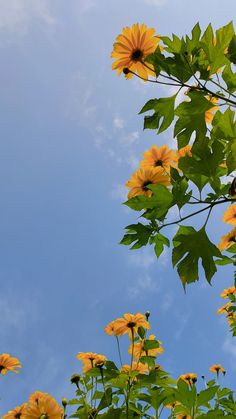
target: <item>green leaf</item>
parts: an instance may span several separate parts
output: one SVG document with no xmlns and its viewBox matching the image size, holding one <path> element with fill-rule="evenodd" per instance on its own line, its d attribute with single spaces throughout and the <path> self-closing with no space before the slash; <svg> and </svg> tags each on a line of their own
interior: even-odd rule
<svg viewBox="0 0 236 419">
<path fill-rule="evenodd" d="M 166 237 L 159 233 L 157 233 L 154 237 L 155 246 L 154 247 L 155 253 L 157 257 L 158 258 L 161 254 L 163 252 L 164 248 L 165 245 L 169 247 L 170 246 L 170 242 L 169 241 Z"/>
<path fill-rule="evenodd" d="M 151 349 L 155 349 L 160 347 L 160 342 L 159 344 L 158 340 L 153 340 L 145 339 L 143 345 L 143 350 L 146 351 L 150 350 Z"/>
<path fill-rule="evenodd" d="M 216 256 L 220 257 L 221 253 L 217 247 L 209 240 L 204 227 L 197 231 L 192 227 L 188 226 L 180 226 L 178 231 L 173 240 L 174 247 L 172 255 L 172 260 L 173 266 L 177 265 L 177 269 L 184 287 L 189 283 L 197 281 L 199 279 L 198 268 L 199 259 L 201 259 L 207 281 L 210 282 L 212 277 L 217 269 L 213 257 Z"/>
<path fill-rule="evenodd" d="M 120 242 L 120 244 L 129 245 L 135 242 L 131 249 L 136 249 L 146 245 L 148 243 L 150 236 L 152 233 L 152 228 L 148 225 L 144 225 L 140 223 L 136 224 L 133 224 L 126 227 L 127 232 L 124 236 Z"/>
<path fill-rule="evenodd" d="M 151 129 L 158 129 L 158 134 L 164 131 L 169 127 L 172 122 L 174 118 L 174 111 L 175 101 L 176 95 L 170 97 L 150 100 L 146 103 L 139 113 L 143 113 L 152 110 L 155 112 L 150 116 L 145 116 L 144 121 L 144 129 L 148 128 Z"/>
<path fill-rule="evenodd" d="M 108 387 L 109 388 L 105 389 L 103 396 L 98 406 L 98 411 L 102 410 L 107 407 L 111 405 L 112 401 L 112 388 Z"/>
<path fill-rule="evenodd" d="M 153 191 L 153 196 L 149 197 L 142 195 L 137 196 L 125 202 L 124 204 L 137 211 L 140 211 L 144 209 L 155 209 L 155 213 L 157 219 L 158 218 L 165 214 L 168 209 L 172 203 L 172 195 L 170 191 L 163 185 L 158 184 L 154 185 L 149 184 L 151 185 L 147 186 Z"/>
<path fill-rule="evenodd" d="M 229 64 L 227 65 L 226 65 L 223 71 L 222 76 L 222 77 L 226 84 L 229 91 L 233 93 L 236 89 L 236 74 L 232 72 L 231 65 Z"/>
<path fill-rule="evenodd" d="M 234 35 L 231 40 L 228 48 L 228 52 L 227 56 L 230 61 L 235 64 L 236 64 L 236 35 Z"/>
<path fill-rule="evenodd" d="M 175 110 L 175 114 L 179 117 L 175 125 L 174 130 L 174 136 L 177 136 L 178 144 L 178 148 L 185 147 L 189 142 L 191 137 L 194 132 L 196 136 L 202 135 L 201 136 L 205 135 L 207 129 L 205 119 L 205 112 L 213 107 L 212 103 L 204 97 L 202 93 L 198 91 L 193 91 L 188 93 L 188 95 L 191 99 L 191 101 L 185 101 L 180 104 Z"/>
<path fill-rule="evenodd" d="M 197 404 L 198 406 L 202 406 L 206 405 L 209 401 L 213 399 L 219 387 L 218 386 L 214 386 L 207 389 L 203 390 L 198 394 L 197 399 Z"/>
</svg>

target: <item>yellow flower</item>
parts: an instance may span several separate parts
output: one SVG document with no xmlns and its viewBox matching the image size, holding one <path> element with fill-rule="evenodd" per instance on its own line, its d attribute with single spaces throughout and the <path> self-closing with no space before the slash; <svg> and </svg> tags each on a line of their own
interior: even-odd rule
<svg viewBox="0 0 236 419">
<path fill-rule="evenodd" d="M 77 359 L 81 360 L 83 364 L 83 372 L 85 373 L 87 372 L 94 367 L 103 365 L 107 358 L 103 355 L 94 353 L 92 352 L 79 352 L 76 357 L 77 357 Z"/>
<path fill-rule="evenodd" d="M 11 355 L 4 353 L 0 355 L 0 374 L 5 375 L 6 375 L 7 371 L 18 372 L 16 369 L 19 368 L 23 367 L 22 366 L 17 358 L 9 356 Z"/>
<path fill-rule="evenodd" d="M 226 372 L 224 368 L 220 365 L 222 364 L 214 364 L 209 368 L 209 372 L 210 371 L 217 374 L 218 376 L 219 372 L 225 373 Z"/>
<path fill-rule="evenodd" d="M 153 66 L 150 64 L 145 65 L 144 61 L 146 57 L 154 52 L 161 38 L 155 35 L 155 29 L 149 28 L 145 25 L 136 23 L 132 27 L 127 27 L 123 28 L 122 34 L 117 36 L 116 41 L 113 45 L 113 50 L 110 57 L 117 59 L 112 63 L 112 69 L 117 70 L 119 76 L 124 69 L 127 69 L 126 78 L 130 79 L 133 75 L 130 71 L 138 73 L 141 78 L 148 79 L 148 74 L 155 75 Z"/>
<path fill-rule="evenodd" d="M 180 413 L 179 415 L 178 413 L 177 419 L 192 419 L 192 416 L 189 415 L 185 413 Z"/>
<path fill-rule="evenodd" d="M 188 384 L 190 385 L 194 384 L 197 380 L 197 375 L 194 373 L 189 373 L 185 374 L 180 375 L 180 377 L 178 378 L 184 381 Z"/>
<path fill-rule="evenodd" d="M 139 327 L 142 327 L 146 329 L 150 329 L 150 325 L 147 321 L 144 315 L 140 313 L 135 314 L 135 315 L 128 313 L 127 313 L 121 318 L 119 318 L 114 321 L 114 330 L 116 335 L 123 335 L 128 332 L 130 338 L 137 333 Z"/>
<path fill-rule="evenodd" d="M 132 363 L 132 369 L 130 365 L 126 364 L 122 366 L 121 371 L 122 372 L 127 373 L 127 374 L 131 371 L 135 371 L 141 374 L 144 374 L 148 372 L 148 365 L 146 364 L 138 363 L 134 361 Z"/>
<path fill-rule="evenodd" d="M 128 199 L 132 198 L 139 195 L 145 195 L 149 197 L 152 195 L 152 191 L 146 187 L 151 184 L 161 184 L 167 186 L 170 184 L 169 176 L 165 172 L 162 167 L 151 168 L 153 167 L 147 167 L 145 168 L 141 168 L 136 171 L 131 177 L 131 179 L 126 182 L 126 186 L 131 189 L 128 195 Z"/>
<path fill-rule="evenodd" d="M 219 295 L 223 298 L 228 298 L 228 296 L 232 294 L 232 295 L 236 294 L 236 290 L 235 286 L 231 286 L 231 287 L 224 289 L 222 293 Z"/>
<path fill-rule="evenodd" d="M 104 330 L 105 332 L 106 333 L 111 336 L 114 335 L 116 335 L 116 332 L 115 334 L 114 328 L 115 320 L 112 321 L 106 326 Z"/>
<path fill-rule="evenodd" d="M 143 356 L 151 356 L 156 357 L 158 353 L 159 354 L 163 353 L 164 350 L 162 346 L 152 349 L 149 349 L 146 354 L 143 348 L 144 343 L 144 339 L 143 339 L 139 341 L 141 342 L 135 342 L 134 345 L 131 344 L 128 351 L 131 355 L 132 353 L 132 345 L 133 347 L 133 353 L 134 357 L 138 360 Z M 155 335 L 150 335 L 148 339 L 145 340 L 154 340 L 156 339 Z M 159 342 L 158 340 L 159 344 L 161 344 L 160 340 Z"/>
<path fill-rule="evenodd" d="M 217 106 L 213 106 L 213 107 L 206 111 L 205 114 L 205 122 L 209 124 L 211 124 L 213 120 L 215 112 L 220 108 Z M 218 101 L 218 98 L 207 96 L 207 98 L 211 103 L 215 105 Z"/>
<path fill-rule="evenodd" d="M 176 406 L 180 405 L 180 402 L 176 401 L 174 401 L 174 402 L 166 404 L 165 407 L 171 409 L 172 409 Z"/>
<path fill-rule="evenodd" d="M 167 145 L 162 145 L 159 149 L 156 145 L 153 145 L 148 151 L 144 152 L 144 160 L 141 161 L 140 166 L 145 168 L 146 167 L 161 167 L 168 171 L 170 170 L 170 166 L 174 166 L 175 167 L 177 162 L 177 158 L 176 154 L 173 149 L 168 149 Z"/>
<path fill-rule="evenodd" d="M 186 155 L 190 157 L 192 157 L 191 147 L 190 145 L 186 145 L 186 146 L 181 148 L 181 149 L 178 150 L 177 154 L 178 158 L 181 158 L 186 156 Z"/>
<path fill-rule="evenodd" d="M 236 243 L 236 228 L 235 228 L 226 235 L 221 237 L 221 240 L 218 246 L 218 247 L 221 251 L 225 250 L 229 248 Z"/>
<path fill-rule="evenodd" d="M 38 400 L 38 404 L 34 402 L 29 404 L 24 413 L 24 415 L 22 419 L 61 419 L 62 417 L 63 412 L 63 408 L 59 406 L 59 405 L 53 397 L 46 393 L 45 392 L 42 398 L 41 396 Z"/>
<path fill-rule="evenodd" d="M 228 302 L 228 303 L 224 305 L 220 308 L 217 310 L 217 314 L 228 313 L 228 310 L 227 309 L 231 306 L 231 302 Z"/>
<path fill-rule="evenodd" d="M 20 419 L 22 415 L 22 417 L 23 417 L 27 404 L 28 403 L 24 403 L 20 406 L 17 406 L 15 409 L 8 411 L 8 413 L 2 416 L 2 419 Z"/>
<path fill-rule="evenodd" d="M 236 226 L 236 205 L 234 204 L 235 205 L 231 205 L 224 214 L 222 220 L 225 222 L 233 225 Z"/>
<path fill-rule="evenodd" d="M 39 399 L 43 397 L 47 394 L 49 393 L 45 393 L 40 391 L 35 391 L 35 392 L 31 394 L 29 398 L 29 402 L 30 404 L 34 403 L 38 403 Z"/>
</svg>

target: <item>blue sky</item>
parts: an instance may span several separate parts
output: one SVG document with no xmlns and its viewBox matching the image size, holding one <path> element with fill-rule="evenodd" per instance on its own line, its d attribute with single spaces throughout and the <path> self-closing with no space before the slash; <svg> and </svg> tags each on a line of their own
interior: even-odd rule
<svg viewBox="0 0 236 419">
<path fill-rule="evenodd" d="M 169 94 L 169 91 L 144 84 L 136 80 L 127 81 L 111 71 L 110 53 L 115 38 L 124 26 L 139 22 L 155 27 L 157 33 L 169 35 L 173 32 L 183 36 L 198 20 L 204 29 L 210 20 L 216 28 L 225 24 L 234 16 L 236 9 L 235 0 L 220 1 L 150 0 L 115 1 L 103 0 L 36 0 L 0 0 L 1 97 L 0 102 L 0 124 L 1 130 L 0 153 L 0 272 L 1 284 L 0 307 L 2 351 L 20 358 L 24 367 L 19 375 L 8 374 L 0 382 L 1 414 L 26 400 L 33 390 L 49 391 L 58 398 L 72 394 L 69 376 L 81 370 L 75 355 L 80 351 L 94 351 L 114 358 L 116 354 L 114 341 L 103 333 L 104 326 L 111 320 L 127 312 L 151 312 L 152 331 L 163 341 L 165 351 L 159 362 L 176 377 L 185 372 L 207 373 L 209 366 L 214 363 L 222 363 L 228 372 L 225 378 L 225 384 L 235 388 L 236 343 L 227 332 L 227 326 L 223 318 L 216 315 L 217 308 L 223 304 L 218 294 L 233 282 L 231 268 L 220 270 L 213 280 L 213 288 L 208 285 L 202 276 L 200 283 L 188 287 L 186 296 L 177 275 L 171 266 L 170 252 L 165 252 L 157 263 L 152 248 L 133 252 L 117 244 L 122 236 L 124 226 L 136 221 L 136 215 L 120 204 L 125 200 L 124 183 L 136 168 L 143 152 L 153 144 L 173 144 L 171 129 L 158 138 L 154 132 L 142 130 L 142 116 L 138 116 L 138 112 L 148 98 Z M 217 241 L 229 230 L 221 221 L 223 209 L 216 208 L 209 229 L 210 236 Z"/>
</svg>

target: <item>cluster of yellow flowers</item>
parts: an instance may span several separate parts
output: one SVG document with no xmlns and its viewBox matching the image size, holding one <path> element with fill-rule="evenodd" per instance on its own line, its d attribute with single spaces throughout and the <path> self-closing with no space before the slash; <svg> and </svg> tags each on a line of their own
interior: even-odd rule
<svg viewBox="0 0 236 419">
<path fill-rule="evenodd" d="M 131 179 L 126 182 L 126 186 L 130 189 L 128 196 L 129 199 L 139 195 L 145 195 L 149 197 L 152 195 L 152 191 L 146 187 L 149 185 L 152 184 L 161 184 L 166 186 L 170 186 L 170 167 L 178 168 L 178 160 L 182 157 L 187 155 L 191 157 L 191 146 L 189 145 L 186 146 L 177 151 L 170 149 L 165 145 L 163 145 L 159 148 L 154 144 L 148 151 L 144 152 L 144 159 L 140 163 L 140 167 L 131 177 Z"/>
<path fill-rule="evenodd" d="M 236 323 L 236 314 L 235 312 L 230 310 L 231 305 L 232 307 L 232 302 L 230 301 L 228 302 L 217 310 L 217 314 L 220 314 L 225 313 L 227 318 L 228 323 L 230 326 L 235 323 Z M 231 296 L 236 295 L 236 290 L 235 286 L 231 286 L 223 291 L 220 295 L 221 297 L 225 299 L 230 297 Z"/>
<path fill-rule="evenodd" d="M 24 403 L 20 406 L 18 406 L 14 409 L 9 411 L 7 414 L 3 415 L 2 419 L 45 419 L 49 418 L 54 419 L 62 419 L 64 410 L 56 401 L 52 396 L 47 393 L 39 392 L 41 391 L 37 391 L 32 393 L 29 398 L 28 403 Z"/>
<path fill-rule="evenodd" d="M 221 251 L 225 250 L 229 248 L 234 244 L 236 243 L 236 208 L 236 204 L 232 204 L 234 205 L 229 206 L 227 210 L 224 214 L 222 219 L 223 221 L 232 225 L 235 226 L 233 230 L 232 230 L 227 234 L 221 237 L 221 240 L 218 246 Z"/>
</svg>

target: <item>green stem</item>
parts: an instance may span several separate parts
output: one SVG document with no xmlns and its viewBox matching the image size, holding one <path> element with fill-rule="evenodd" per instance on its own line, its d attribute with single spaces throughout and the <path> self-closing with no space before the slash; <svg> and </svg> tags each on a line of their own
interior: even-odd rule
<svg viewBox="0 0 236 419">
<path fill-rule="evenodd" d="M 159 231 L 163 228 L 167 226 L 173 225 L 183 221 L 187 219 L 192 217 L 193 216 L 203 212 L 209 209 L 212 209 L 214 206 L 224 202 L 226 202 L 229 200 L 224 200 L 220 201 L 210 203 L 207 207 L 206 207 L 192 213 L 184 217 L 179 218 L 177 221 L 172 222 L 164 224 L 159 228 Z M 205 201 L 201 202 L 200 200 L 199 203 L 206 203 Z"/>
<path fill-rule="evenodd" d="M 118 336 L 115 336 L 116 338 L 118 348 L 118 352 L 120 364 L 122 366 L 123 365 L 121 356 L 120 345 Z"/>
<path fill-rule="evenodd" d="M 212 79 L 208 80 L 210 81 L 219 87 L 231 96 L 234 96 L 232 97 L 236 98 L 236 94 L 235 96 L 234 94 L 230 92 L 222 86 L 221 87 L 220 83 L 215 81 L 215 80 Z"/>
</svg>

